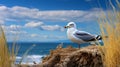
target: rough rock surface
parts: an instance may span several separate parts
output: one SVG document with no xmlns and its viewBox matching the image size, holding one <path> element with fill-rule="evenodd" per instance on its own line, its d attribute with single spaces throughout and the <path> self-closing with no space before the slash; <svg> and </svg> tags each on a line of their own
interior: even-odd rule
<svg viewBox="0 0 120 67">
<path fill-rule="evenodd" d="M 43 59 L 41 66 L 42 67 L 103 67 L 102 59 L 101 56 L 100 52 L 98 48 L 98 46 L 87 46 L 89 47 L 79 48 L 81 49 L 69 47 L 65 48 L 58 47 L 57 49 L 53 50 L 51 50 L 50 55 L 49 55 Z"/>
</svg>

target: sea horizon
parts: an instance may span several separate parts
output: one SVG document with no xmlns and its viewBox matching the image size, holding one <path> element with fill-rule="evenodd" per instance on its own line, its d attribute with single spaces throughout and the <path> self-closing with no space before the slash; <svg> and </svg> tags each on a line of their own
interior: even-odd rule
<svg viewBox="0 0 120 67">
<path fill-rule="evenodd" d="M 43 58 L 44 57 L 48 55 L 49 55 L 51 50 L 55 50 L 57 47 L 57 46 L 62 44 L 62 47 L 65 48 L 69 46 L 72 46 L 74 48 L 78 48 L 78 44 L 71 42 L 17 42 L 15 48 L 16 46 L 19 47 L 18 53 L 16 57 L 16 62 L 14 63 L 18 64 L 22 58 L 24 54 L 28 49 L 32 47 L 32 50 L 31 48 L 24 59 L 23 58 L 22 64 L 27 64 L 25 63 L 29 64 L 33 64 L 33 62 L 40 63 L 41 63 L 41 62 Z M 13 43 L 12 42 L 8 42 L 8 45 L 9 49 L 12 49 Z M 85 44 L 81 44 L 81 47 L 89 46 L 91 44 L 87 43 L 83 43 Z"/>
<path fill-rule="evenodd" d="M 56 49 L 56 48 L 59 44 L 63 44 L 63 48 L 67 47 L 68 46 L 74 46 L 72 47 L 77 48 L 78 45 L 74 43 L 68 42 L 70 43 L 65 42 L 67 43 L 63 42 L 65 43 L 55 42 L 17 42 L 15 46 L 15 47 L 19 47 L 18 53 L 16 57 L 16 61 L 15 64 L 18 64 L 21 60 L 24 54 L 28 49 L 32 47 L 32 49 L 30 49 L 25 58 L 23 58 L 22 64 L 33 64 L 33 62 L 40 63 L 41 63 L 41 62 L 43 58 L 44 57 L 48 55 L 49 55 L 50 51 Z M 11 52 L 10 48 L 11 49 L 12 49 L 13 43 L 14 42 L 6 42 L 8 43 L 8 47 Z"/>
</svg>

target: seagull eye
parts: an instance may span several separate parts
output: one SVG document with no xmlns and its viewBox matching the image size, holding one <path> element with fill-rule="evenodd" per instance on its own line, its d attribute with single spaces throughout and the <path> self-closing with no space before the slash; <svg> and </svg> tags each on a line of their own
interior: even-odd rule
<svg viewBox="0 0 120 67">
<path fill-rule="evenodd" d="M 74 27 L 74 24 L 70 24 L 71 27 Z"/>
</svg>

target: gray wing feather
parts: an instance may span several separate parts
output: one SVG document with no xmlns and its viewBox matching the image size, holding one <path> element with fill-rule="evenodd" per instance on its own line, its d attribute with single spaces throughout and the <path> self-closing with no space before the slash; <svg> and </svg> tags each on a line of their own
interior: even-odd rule
<svg viewBox="0 0 120 67">
<path fill-rule="evenodd" d="M 86 32 L 81 32 L 77 31 L 74 33 L 75 37 L 76 37 L 83 40 L 84 41 L 92 41 L 97 40 L 94 38 L 96 37 Z"/>
</svg>

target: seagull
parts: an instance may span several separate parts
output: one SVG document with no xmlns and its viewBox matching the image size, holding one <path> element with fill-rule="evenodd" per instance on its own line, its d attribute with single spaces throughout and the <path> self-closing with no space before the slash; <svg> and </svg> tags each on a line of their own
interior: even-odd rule
<svg viewBox="0 0 120 67">
<path fill-rule="evenodd" d="M 74 22 L 70 22 L 64 27 L 67 28 L 67 34 L 68 40 L 69 38 L 72 42 L 77 43 L 79 48 L 80 48 L 80 44 L 82 43 L 93 42 L 97 40 L 101 40 L 102 38 L 102 36 L 100 35 L 94 35 L 84 31 L 80 31 L 76 28 L 76 24 Z"/>
</svg>

